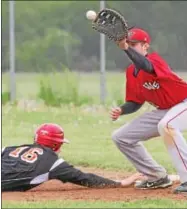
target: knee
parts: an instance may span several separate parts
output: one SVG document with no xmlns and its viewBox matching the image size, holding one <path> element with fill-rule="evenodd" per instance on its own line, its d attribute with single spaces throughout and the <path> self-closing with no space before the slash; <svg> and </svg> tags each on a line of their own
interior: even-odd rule
<svg viewBox="0 0 187 209">
<path fill-rule="evenodd" d="M 119 141 L 119 135 L 118 130 L 114 130 L 116 131 L 113 131 L 112 136 L 112 140 L 115 142 Z"/>
<path fill-rule="evenodd" d="M 165 135 L 167 132 L 167 134 L 171 134 L 175 132 L 176 130 L 174 126 L 168 121 L 164 120 L 161 120 L 158 124 L 158 131 L 160 134 L 161 135 Z"/>
<path fill-rule="evenodd" d="M 123 133 L 118 129 L 116 130 L 112 133 L 112 140 L 116 143 L 120 143 L 120 141 L 121 141 L 125 142 L 126 140 L 125 141 L 126 137 L 126 132 L 127 131 L 123 130 Z"/>
<path fill-rule="evenodd" d="M 161 120 L 158 124 L 158 131 L 160 135 L 163 135 L 164 132 L 166 127 L 167 127 L 167 122 L 163 120 Z"/>
<path fill-rule="evenodd" d="M 126 131 L 127 130 L 123 130 L 123 132 L 120 131 L 122 130 L 117 129 L 119 130 L 115 130 L 112 134 L 112 140 L 113 140 L 115 144 L 120 144 L 122 143 L 128 145 L 126 144 L 130 144 L 134 143 L 133 140 L 130 139 Z"/>
<path fill-rule="evenodd" d="M 176 135 L 176 131 L 177 131 L 175 127 L 173 126 L 172 125 L 170 122 L 163 120 L 161 120 L 158 125 L 158 131 L 163 138 L 164 141 L 166 145 L 173 145 L 174 143 L 174 136 Z"/>
</svg>

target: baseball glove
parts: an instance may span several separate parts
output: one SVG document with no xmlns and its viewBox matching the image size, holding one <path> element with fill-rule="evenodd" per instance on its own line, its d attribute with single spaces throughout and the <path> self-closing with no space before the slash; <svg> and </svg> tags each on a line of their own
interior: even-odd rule
<svg viewBox="0 0 187 209">
<path fill-rule="evenodd" d="M 101 10 L 97 15 L 95 19 L 92 23 L 92 28 L 97 31 L 104 34 L 111 40 L 116 41 L 114 42 L 119 41 L 127 37 L 128 33 L 128 27 L 127 22 L 123 16 L 123 15 L 116 11 L 112 9 L 106 9 L 108 8 Z"/>
</svg>

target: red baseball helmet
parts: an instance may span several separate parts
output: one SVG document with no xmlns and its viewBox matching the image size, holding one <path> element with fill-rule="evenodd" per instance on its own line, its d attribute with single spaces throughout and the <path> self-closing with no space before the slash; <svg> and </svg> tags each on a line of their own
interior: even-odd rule
<svg viewBox="0 0 187 209">
<path fill-rule="evenodd" d="M 69 143 L 69 140 L 65 139 L 64 136 L 64 130 L 59 125 L 51 123 L 46 123 L 37 128 L 35 135 L 35 142 L 41 145 L 43 145 L 50 148 L 55 152 L 59 150 L 63 143 Z"/>
<path fill-rule="evenodd" d="M 145 31 L 139 28 L 133 28 L 129 30 L 128 35 L 127 41 L 132 42 L 145 42 L 149 44 L 150 44 L 151 40 L 151 39 L 148 33 Z"/>
</svg>

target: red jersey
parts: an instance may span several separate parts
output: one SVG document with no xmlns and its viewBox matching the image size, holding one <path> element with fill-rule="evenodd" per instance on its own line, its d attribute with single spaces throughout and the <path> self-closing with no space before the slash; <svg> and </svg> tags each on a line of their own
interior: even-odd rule
<svg viewBox="0 0 187 209">
<path fill-rule="evenodd" d="M 174 73 L 163 58 L 162 58 L 155 52 L 148 55 L 147 59 L 152 63 L 155 73 L 153 74 L 148 73 L 141 69 L 136 77 L 133 74 L 135 66 L 132 64 L 127 68 L 126 73 L 126 101 L 133 101 L 142 104 L 145 102 L 148 102 L 153 105 L 159 109 L 168 109 L 172 107 L 181 102 L 187 98 L 187 83 Z"/>
</svg>

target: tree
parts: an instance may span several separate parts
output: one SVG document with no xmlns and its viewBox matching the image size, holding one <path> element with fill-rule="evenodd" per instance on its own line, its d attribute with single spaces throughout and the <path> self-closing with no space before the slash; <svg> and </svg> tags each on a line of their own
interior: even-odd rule
<svg viewBox="0 0 187 209">
<path fill-rule="evenodd" d="M 15 14 L 16 54 L 16 71 L 47 71 L 52 68 L 58 70 L 62 64 L 66 65 L 70 68 L 78 68 L 81 70 L 89 70 L 86 68 L 92 68 L 99 71 L 98 65 L 99 61 L 99 45 L 100 37 L 98 33 L 92 29 L 91 24 L 86 18 L 85 14 L 87 10 L 91 9 L 99 12 L 99 1 L 49 1 L 45 2 L 39 1 L 16 1 L 15 8 Z M 186 69 L 187 60 L 186 59 L 187 49 L 186 45 L 187 35 L 187 24 L 186 17 L 187 3 L 183 1 L 111 1 L 106 1 L 107 7 L 119 10 L 126 18 L 130 26 L 142 27 L 149 32 L 152 38 L 152 48 L 160 53 L 171 65 L 175 69 Z M 123 52 L 113 43 L 107 39 L 106 41 L 107 63 L 107 69 L 112 71 L 112 68 L 119 68 L 123 70 L 125 66 L 129 64 L 129 61 Z M 8 5 L 8 1 L 2 1 L 2 66 L 4 71 L 8 68 L 9 40 L 9 28 Z"/>
</svg>

